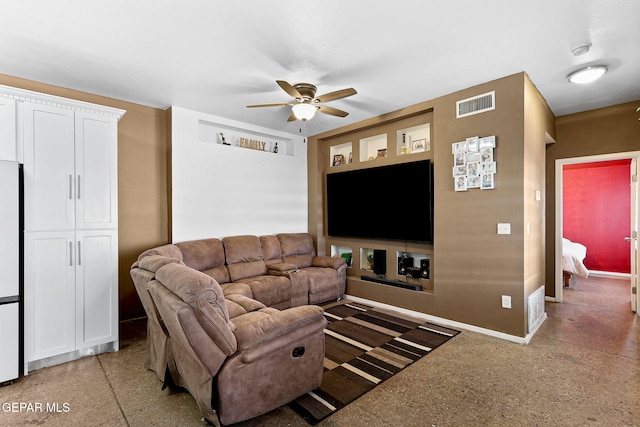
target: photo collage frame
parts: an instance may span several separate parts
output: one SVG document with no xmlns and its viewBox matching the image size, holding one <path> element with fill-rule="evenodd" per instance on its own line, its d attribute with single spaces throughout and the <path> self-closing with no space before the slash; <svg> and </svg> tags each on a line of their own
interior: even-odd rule
<svg viewBox="0 0 640 427">
<path fill-rule="evenodd" d="M 470 189 L 478 188 L 484 190 L 495 189 L 495 183 L 496 163 L 494 160 L 495 136 L 480 137 L 474 136 L 460 142 L 452 143 L 454 191 L 466 191 Z"/>
</svg>

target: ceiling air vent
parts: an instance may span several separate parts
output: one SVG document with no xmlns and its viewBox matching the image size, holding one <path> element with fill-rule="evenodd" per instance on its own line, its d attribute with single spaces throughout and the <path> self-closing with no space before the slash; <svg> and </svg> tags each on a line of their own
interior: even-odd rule
<svg viewBox="0 0 640 427">
<path fill-rule="evenodd" d="M 456 116 L 459 118 L 481 113 L 495 109 L 495 90 L 484 94 L 462 100 L 456 102 Z"/>
</svg>

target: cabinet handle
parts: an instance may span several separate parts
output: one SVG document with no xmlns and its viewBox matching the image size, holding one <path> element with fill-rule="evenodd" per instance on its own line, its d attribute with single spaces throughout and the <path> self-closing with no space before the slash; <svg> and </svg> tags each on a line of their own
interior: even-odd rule
<svg viewBox="0 0 640 427">
<path fill-rule="evenodd" d="M 81 197 L 81 177 L 82 176 L 78 175 L 77 180 L 77 199 L 79 200 Z"/>
<path fill-rule="evenodd" d="M 72 267 L 73 265 L 73 259 L 72 250 L 73 252 L 72 242 L 69 242 L 69 266 Z"/>
<path fill-rule="evenodd" d="M 81 241 L 78 241 L 77 244 L 78 248 L 77 255 L 77 262 L 78 266 L 82 265 L 81 260 Z"/>
<path fill-rule="evenodd" d="M 69 175 L 69 198 L 70 200 L 73 199 L 73 179 L 72 175 Z"/>
</svg>

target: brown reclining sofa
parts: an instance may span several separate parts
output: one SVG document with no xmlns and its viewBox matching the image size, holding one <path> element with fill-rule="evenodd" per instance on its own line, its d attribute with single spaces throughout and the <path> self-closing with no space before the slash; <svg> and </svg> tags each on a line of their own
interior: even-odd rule
<svg viewBox="0 0 640 427">
<path fill-rule="evenodd" d="M 324 352 L 323 330 L 326 324 L 322 309 L 314 304 L 341 299 L 345 291 L 347 266 L 343 258 L 317 256 L 311 235 L 304 233 L 288 233 L 266 236 L 236 236 L 198 240 L 164 245 L 143 252 L 131 268 L 131 276 L 148 317 L 147 332 L 146 367 L 154 371 L 164 386 L 174 384 L 188 390 L 196 401 L 205 419 L 214 423 L 232 424 L 266 413 L 319 386 L 322 379 Z"/>
</svg>

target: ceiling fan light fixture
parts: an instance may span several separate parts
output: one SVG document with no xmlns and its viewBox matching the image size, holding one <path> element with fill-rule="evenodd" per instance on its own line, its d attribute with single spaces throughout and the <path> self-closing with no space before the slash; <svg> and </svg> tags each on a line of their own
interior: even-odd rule
<svg viewBox="0 0 640 427">
<path fill-rule="evenodd" d="M 596 66 L 589 66 L 576 71 L 572 73 L 567 77 L 569 82 L 577 84 L 585 84 L 590 83 L 600 78 L 607 72 L 608 68 L 603 65 L 598 65 Z"/>
<path fill-rule="evenodd" d="M 292 110 L 297 119 L 304 121 L 308 120 L 314 117 L 317 107 L 308 103 L 300 103 L 293 105 Z"/>
</svg>

